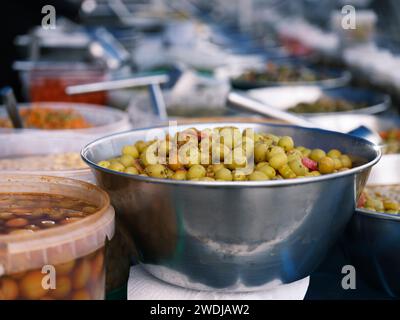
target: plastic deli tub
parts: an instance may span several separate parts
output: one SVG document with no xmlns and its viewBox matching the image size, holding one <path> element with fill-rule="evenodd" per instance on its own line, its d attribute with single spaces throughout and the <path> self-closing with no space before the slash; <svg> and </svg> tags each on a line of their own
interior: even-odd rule
<svg viewBox="0 0 400 320">
<path fill-rule="evenodd" d="M 64 89 L 68 86 L 103 81 L 107 79 L 107 74 L 104 68 L 100 66 L 87 64 L 82 62 L 49 62 L 43 61 L 35 63 L 21 63 L 18 68 L 25 92 L 30 101 L 52 101 L 67 102 L 90 103 L 105 105 L 107 100 L 107 96 L 106 92 L 98 92 L 75 95 L 67 95 Z"/>
<path fill-rule="evenodd" d="M 128 113 L 108 107 L 101 106 L 93 104 L 77 103 L 42 102 L 34 102 L 36 103 L 19 104 L 20 109 L 35 107 L 40 107 L 45 108 L 71 110 L 75 111 L 83 116 L 86 121 L 91 125 L 91 127 L 82 129 L 69 129 L 51 130 L 52 135 L 56 132 L 65 132 L 72 131 L 76 133 L 80 133 L 97 135 L 99 137 L 114 133 L 131 129 L 131 126 Z M 37 129 L 26 129 L 18 130 L 6 128 L 0 128 L 0 133 L 16 132 L 15 131 L 21 132 L 42 131 L 49 132 L 49 130 Z M 1 106 L 0 111 L 0 118 L 5 119 L 7 118 L 7 114 L 5 108 Z"/>
<path fill-rule="evenodd" d="M 4 134 L 0 136 L 0 171 L 4 173 L 11 174 L 45 175 L 72 178 L 89 182 L 94 183 L 95 179 L 88 166 L 80 159 L 80 151 L 84 146 L 95 138 L 95 136 L 78 134 L 63 134 L 33 133 L 29 134 L 23 133 Z"/>
<path fill-rule="evenodd" d="M 0 251 L 0 300 L 77 299 L 89 300 L 96 299 L 105 299 L 105 265 L 104 260 L 106 242 L 114 236 L 114 212 L 107 194 L 96 186 L 84 182 L 64 178 L 43 176 L 7 175 L 1 174 L 0 179 Z M 92 210 L 88 214 L 70 209 L 64 212 L 59 211 L 63 201 L 71 209 L 73 205 L 90 203 Z M 46 208 L 46 220 L 51 220 L 55 224 L 51 227 L 36 227 L 40 223 L 45 223 L 41 220 L 43 208 Z M 71 211 L 83 214 L 78 218 L 65 218 L 63 214 L 71 214 Z M 21 226 L 21 220 L 27 224 L 29 219 L 29 225 Z M 41 197 L 40 200 L 32 201 L 33 197 Z M 16 228 L 16 221 L 20 221 L 19 228 Z M 62 199 L 58 202 L 51 202 L 55 199 Z M 19 202 L 14 202 L 19 195 Z M 34 214 L 39 212 L 39 216 Z"/>
</svg>

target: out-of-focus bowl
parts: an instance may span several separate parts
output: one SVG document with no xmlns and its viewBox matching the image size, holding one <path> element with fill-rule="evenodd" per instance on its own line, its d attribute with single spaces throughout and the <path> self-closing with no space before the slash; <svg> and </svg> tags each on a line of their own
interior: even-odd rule
<svg viewBox="0 0 400 320">
<path fill-rule="evenodd" d="M 288 109 L 295 106 L 300 103 L 312 103 L 323 97 L 329 97 L 335 99 L 341 99 L 353 103 L 364 103 L 366 107 L 355 109 L 350 111 L 326 113 L 322 112 L 316 113 L 303 113 L 300 115 L 309 117 L 360 114 L 376 114 L 386 111 L 390 106 L 390 96 L 382 93 L 360 88 L 347 87 L 327 89 L 313 86 L 289 86 L 285 87 L 277 87 L 249 90 L 248 94 L 252 97 L 268 105 L 284 110 Z"/>
<path fill-rule="evenodd" d="M 82 103 L 62 102 L 36 102 L 32 103 L 27 103 L 19 104 L 18 107 L 22 109 L 27 108 L 31 108 L 36 106 L 45 108 L 49 108 L 59 110 L 73 110 L 82 115 L 91 126 L 90 128 L 74 129 L 63 129 L 51 130 L 51 133 L 69 132 L 80 133 L 102 136 L 112 133 L 128 130 L 132 127 L 131 126 L 128 113 L 108 107 L 100 105 Z M 21 130 L 10 129 L 4 128 L 0 128 L 0 133 L 14 132 L 17 131 L 21 132 Z M 7 118 L 7 114 L 5 108 L 0 108 L 0 118 Z M 27 128 L 22 131 L 28 131 L 43 132 L 43 129 L 29 129 Z"/>
<path fill-rule="evenodd" d="M 241 90 L 247 90 L 259 88 L 283 86 L 316 86 L 326 88 L 336 88 L 348 85 L 351 79 L 351 73 L 345 70 L 321 68 L 313 66 L 308 67 L 318 76 L 323 76 L 322 79 L 307 81 L 303 80 L 299 81 L 250 81 L 238 78 L 247 70 L 243 69 L 242 68 L 241 73 L 237 73 L 231 76 L 231 84 L 233 88 Z M 273 61 L 277 64 L 287 64 L 295 68 L 301 63 L 297 60 L 292 61 L 282 59 L 282 61 L 277 60 Z M 263 70 L 259 65 L 255 70 Z"/>
<path fill-rule="evenodd" d="M 82 157 L 92 168 L 99 185 L 109 193 L 117 213 L 137 246 L 140 261 L 147 270 L 160 279 L 179 286 L 203 290 L 248 291 L 271 287 L 284 283 L 290 283 L 308 276 L 318 265 L 342 231 L 354 212 L 356 201 L 367 179 L 371 167 L 379 160 L 380 150 L 368 141 L 344 134 L 321 130 L 282 125 L 243 123 L 223 123 L 241 129 L 253 127 L 255 131 L 272 132 L 278 135 L 289 135 L 294 137 L 297 143 L 311 148 L 320 147 L 327 149 L 338 148 L 363 160 L 363 164 L 347 171 L 321 177 L 257 182 L 252 181 L 234 182 L 201 182 L 158 179 L 115 172 L 98 166 L 96 162 L 119 155 L 122 146 L 137 140 L 151 140 L 150 129 L 141 129 L 113 135 L 94 141 L 82 150 Z M 191 127 L 201 129 L 219 127 L 221 123 L 205 123 L 180 126 L 171 129 L 171 133 Z M 160 137 L 168 131 L 168 127 L 158 127 L 152 133 Z"/>
<path fill-rule="evenodd" d="M 341 240 L 342 245 L 352 264 L 368 283 L 374 287 L 384 291 L 390 296 L 400 298 L 400 258 L 399 254 L 400 246 L 400 215 L 372 212 L 365 209 L 358 208 L 352 218 Z M 400 194 L 400 178 L 395 186 Z M 398 179 L 400 174 L 397 174 Z"/>
</svg>

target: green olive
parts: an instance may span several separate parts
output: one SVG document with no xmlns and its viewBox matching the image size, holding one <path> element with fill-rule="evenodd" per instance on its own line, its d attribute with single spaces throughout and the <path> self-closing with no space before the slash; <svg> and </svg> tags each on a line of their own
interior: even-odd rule
<svg viewBox="0 0 400 320">
<path fill-rule="evenodd" d="M 328 157 L 333 158 L 339 158 L 341 156 L 341 152 L 339 150 L 335 149 L 331 149 L 327 154 Z"/>
<path fill-rule="evenodd" d="M 201 178 L 205 177 L 206 173 L 206 170 L 202 165 L 196 164 L 192 166 L 191 166 L 187 173 L 187 177 L 188 179 Z"/>
<path fill-rule="evenodd" d="M 139 174 L 138 170 L 134 167 L 128 167 L 123 171 L 126 173 L 131 174 L 135 174 L 135 175 Z"/>
<path fill-rule="evenodd" d="M 122 155 L 129 155 L 136 159 L 137 158 L 139 157 L 139 152 L 135 146 L 131 145 L 127 145 L 122 148 Z"/>
<path fill-rule="evenodd" d="M 147 145 L 144 141 L 140 140 L 136 142 L 135 145 L 135 146 L 139 153 L 142 153 L 143 151 L 147 146 Z"/>
<path fill-rule="evenodd" d="M 232 178 L 232 174 L 230 170 L 226 168 L 222 168 L 215 172 L 215 179 L 217 179 L 227 181 L 232 181 L 233 177 Z"/>
<path fill-rule="evenodd" d="M 341 155 L 339 158 L 341 162 L 343 167 L 346 168 L 351 168 L 352 166 L 352 162 L 351 158 L 347 155 Z"/>
<path fill-rule="evenodd" d="M 280 153 L 276 154 L 269 159 L 269 163 L 272 168 L 277 169 L 278 169 L 287 163 L 287 157 L 285 153 Z"/>
<path fill-rule="evenodd" d="M 225 157 L 229 155 L 231 152 L 231 151 L 226 145 L 222 144 L 213 144 L 212 149 L 212 154 L 213 162 L 220 161 L 224 161 Z"/>
<path fill-rule="evenodd" d="M 266 144 L 262 143 L 256 143 L 254 150 L 254 159 L 256 163 L 262 162 L 266 160 L 266 155 L 268 151 L 268 147 Z"/>
<path fill-rule="evenodd" d="M 134 163 L 134 159 L 135 160 L 133 156 L 129 154 L 123 154 L 120 158 L 120 162 L 126 167 L 130 167 Z"/>
<path fill-rule="evenodd" d="M 315 161 L 318 162 L 318 161 L 326 156 L 326 153 L 321 149 L 313 149 L 310 154 L 310 158 Z"/>
<path fill-rule="evenodd" d="M 287 153 L 288 161 L 289 162 L 293 160 L 301 161 L 301 160 L 303 156 L 301 152 L 302 151 L 296 150 L 292 150 Z"/>
<path fill-rule="evenodd" d="M 98 162 L 98 165 L 101 167 L 105 168 L 109 168 L 111 164 L 109 161 L 102 161 Z"/>
<path fill-rule="evenodd" d="M 266 165 L 269 165 L 269 163 L 265 161 L 261 162 L 260 162 L 256 164 L 255 169 L 258 169 Z"/>
<path fill-rule="evenodd" d="M 301 159 L 300 161 L 296 159 L 289 162 L 288 164 L 291 170 L 298 176 L 304 176 L 308 171 L 306 167 L 302 164 Z"/>
<path fill-rule="evenodd" d="M 314 177 L 319 176 L 321 175 L 319 171 L 312 171 L 308 173 L 307 172 L 305 176 L 312 176 Z"/>
<path fill-rule="evenodd" d="M 187 178 L 187 171 L 183 169 L 180 169 L 176 171 L 171 177 L 171 179 L 178 180 L 186 180 Z"/>
<path fill-rule="evenodd" d="M 286 179 L 291 179 L 296 178 L 296 174 L 293 171 L 289 166 L 290 165 L 284 164 L 278 170 L 281 176 Z"/>
<path fill-rule="evenodd" d="M 334 161 L 335 170 L 338 170 L 342 168 L 342 163 L 339 158 L 332 158 Z"/>
<path fill-rule="evenodd" d="M 327 174 L 332 173 L 335 169 L 335 164 L 333 159 L 329 157 L 322 157 L 324 158 L 320 158 L 318 162 L 318 166 L 319 172 L 323 174 Z"/>
<path fill-rule="evenodd" d="M 237 147 L 231 153 L 229 158 L 224 160 L 224 162 L 229 169 L 233 170 L 238 168 L 242 168 L 246 167 L 247 163 L 247 158 L 242 149 L 243 148 Z M 231 162 L 229 163 L 226 162 Z"/>
<path fill-rule="evenodd" d="M 274 156 L 278 154 L 285 154 L 285 152 L 283 148 L 278 146 L 274 146 L 270 148 L 269 147 L 267 154 L 266 153 L 266 158 L 268 161 Z"/>
<path fill-rule="evenodd" d="M 198 179 L 200 180 L 198 181 L 210 181 L 211 182 L 216 180 L 210 177 L 203 177 Z"/>
<path fill-rule="evenodd" d="M 218 164 L 214 164 L 209 166 L 207 169 L 214 173 L 223 168 L 224 168 L 224 164 L 220 163 Z M 208 169 L 209 168 L 211 169 Z"/>
<path fill-rule="evenodd" d="M 260 171 L 255 171 L 248 175 L 248 180 L 253 181 L 269 180 L 269 177 L 264 173 Z"/>
<path fill-rule="evenodd" d="M 244 172 L 240 170 L 234 170 L 233 172 L 232 170 L 233 181 L 243 181 L 247 180 L 247 178 Z"/>
<path fill-rule="evenodd" d="M 388 200 L 383 200 L 384 209 L 387 210 L 389 210 L 398 211 L 400 207 L 398 202 L 395 202 L 397 201 L 386 199 Z"/>
<path fill-rule="evenodd" d="M 278 142 L 278 146 L 283 147 L 285 151 L 289 151 L 293 149 L 294 147 L 294 142 L 292 138 L 288 136 L 284 136 L 280 138 Z"/>
<path fill-rule="evenodd" d="M 274 168 L 267 164 L 255 170 L 260 171 L 267 175 L 268 177 L 272 179 L 273 178 L 276 176 L 276 170 Z"/>
<path fill-rule="evenodd" d="M 148 165 L 145 170 L 145 171 L 150 177 L 159 178 L 166 178 L 167 176 L 167 174 L 166 167 L 160 164 L 151 164 L 153 165 Z"/>
<path fill-rule="evenodd" d="M 115 171 L 122 172 L 126 169 L 125 168 L 122 164 L 117 162 L 113 162 L 109 167 L 109 169 Z"/>
</svg>

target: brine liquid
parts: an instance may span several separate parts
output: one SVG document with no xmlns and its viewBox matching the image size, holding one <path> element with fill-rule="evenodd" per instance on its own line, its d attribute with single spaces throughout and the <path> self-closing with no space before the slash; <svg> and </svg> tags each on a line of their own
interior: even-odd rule
<svg viewBox="0 0 400 320">
<path fill-rule="evenodd" d="M 30 233 L 71 223 L 78 221 L 98 211 L 98 207 L 87 201 L 66 196 L 35 193 L 0 193 L 0 235 L 6 234 L 23 233 Z"/>
</svg>

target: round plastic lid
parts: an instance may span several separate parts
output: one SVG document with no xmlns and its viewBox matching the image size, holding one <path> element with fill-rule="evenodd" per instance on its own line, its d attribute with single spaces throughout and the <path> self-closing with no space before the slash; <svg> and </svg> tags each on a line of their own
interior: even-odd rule
<svg viewBox="0 0 400 320">
<path fill-rule="evenodd" d="M 55 265 L 67 262 L 89 254 L 105 245 L 106 239 L 113 238 L 115 225 L 114 217 L 115 213 L 107 193 L 94 185 L 76 180 L 58 177 L 31 175 L 16 175 L 0 174 L 0 193 L 36 193 L 60 195 L 65 195 L 91 202 L 100 208 L 97 212 L 79 221 L 45 230 L 41 230 L 33 233 L 27 234 L 0 235 L 0 275 L 20 272 L 32 269 L 41 268 L 45 265 Z"/>
</svg>

